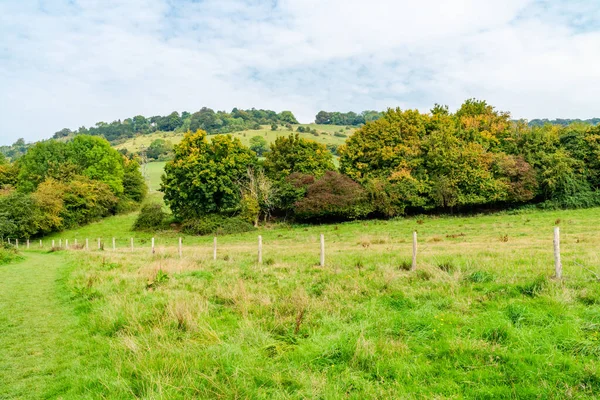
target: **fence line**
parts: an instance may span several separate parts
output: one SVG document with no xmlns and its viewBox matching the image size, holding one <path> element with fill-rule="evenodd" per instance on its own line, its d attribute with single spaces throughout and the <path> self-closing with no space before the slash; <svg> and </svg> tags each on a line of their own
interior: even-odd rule
<svg viewBox="0 0 600 400">
<path fill-rule="evenodd" d="M 560 250 L 560 228 L 555 226 L 553 239 L 554 259 L 554 270 L 556 279 L 562 279 L 563 275 L 563 271 Z M 415 230 L 412 235 L 412 256 L 411 271 L 417 270 L 418 240 L 418 236 Z M 325 238 L 324 234 L 320 234 L 320 266 L 325 268 Z M 263 264 L 263 240 L 262 235 L 258 235 L 258 247 L 257 260 L 258 264 Z M 183 237 L 178 237 L 177 248 L 179 258 L 183 258 Z M 217 237 L 213 237 L 213 260 L 217 260 Z M 12 245 L 11 239 L 14 239 L 14 246 L 19 249 L 19 239 L 15 238 L 7 238 L 8 244 Z M 151 253 L 156 254 L 155 237 L 151 238 Z M 116 238 L 112 236 L 112 247 L 113 251 L 117 251 Z M 130 239 L 130 249 L 132 253 L 135 249 L 133 236 Z M 98 250 L 102 250 L 102 238 L 97 238 L 97 244 Z M 87 251 L 89 251 L 89 238 L 85 238 L 85 247 L 81 246 Z M 58 244 L 58 248 L 63 249 L 63 239 L 59 237 Z M 51 243 L 52 250 L 56 248 L 56 241 L 52 238 Z M 65 249 L 69 251 L 69 239 L 65 239 Z M 74 248 L 79 250 L 78 240 L 74 239 Z M 26 248 L 30 250 L 30 239 L 26 239 Z M 43 240 L 39 240 L 39 247 L 43 249 Z"/>
</svg>

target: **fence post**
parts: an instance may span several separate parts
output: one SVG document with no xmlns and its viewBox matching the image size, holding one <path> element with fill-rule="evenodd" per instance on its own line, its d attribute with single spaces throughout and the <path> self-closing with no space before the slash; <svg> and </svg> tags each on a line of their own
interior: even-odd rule
<svg viewBox="0 0 600 400">
<path fill-rule="evenodd" d="M 19 246 L 19 240 L 17 239 L 15 239 L 16 247 L 18 250 Z"/>
<path fill-rule="evenodd" d="M 59 239 L 59 248 L 63 249 L 62 248 L 63 246 L 62 245 L 62 239 Z"/>
<path fill-rule="evenodd" d="M 89 240 L 87 237 L 85 240 L 85 250 L 88 251 L 89 249 Z"/>
<path fill-rule="evenodd" d="M 555 275 L 557 279 L 561 279 L 562 277 L 562 266 L 560 252 L 560 228 L 555 226 L 554 231 L 554 242 L 553 240 L 554 247 L 555 269 Z"/>
<path fill-rule="evenodd" d="M 101 248 L 101 240 L 99 237 L 97 240 L 97 245 L 99 251 Z"/>
<path fill-rule="evenodd" d="M 325 243 L 324 234 L 321 234 L 320 237 L 320 245 L 321 249 L 320 262 L 320 266 L 323 267 L 325 266 Z"/>
<path fill-rule="evenodd" d="M 417 266 L 417 233 L 415 230 L 413 233 L 413 242 L 412 257 L 412 261 L 411 270 L 416 270 Z"/>
<path fill-rule="evenodd" d="M 152 238 L 151 241 L 151 248 L 152 254 L 155 254 L 155 238 Z"/>
<path fill-rule="evenodd" d="M 116 240 L 113 236 L 112 241 L 112 246 L 114 252 L 116 249 Z"/>
<path fill-rule="evenodd" d="M 43 242 L 44 241 L 40 240 L 40 248 L 44 247 L 43 246 Z"/>
<path fill-rule="evenodd" d="M 11 243 L 10 238 L 8 238 L 8 243 L 10 246 Z"/>
<path fill-rule="evenodd" d="M 55 246 L 55 241 L 53 238 L 52 243 L 52 248 L 56 247 Z"/>
<path fill-rule="evenodd" d="M 131 250 L 133 253 L 134 249 L 134 239 L 132 238 L 130 238 L 130 244 Z"/>
<path fill-rule="evenodd" d="M 214 237 L 213 242 L 213 260 L 217 260 L 217 237 Z"/>
<path fill-rule="evenodd" d="M 179 258 L 182 258 L 182 238 L 180 237 L 179 236 L 178 245 Z"/>
<path fill-rule="evenodd" d="M 77 239 L 74 239 L 74 245 L 77 249 L 78 241 Z"/>
<path fill-rule="evenodd" d="M 258 264 L 262 264 L 262 237 L 260 234 L 258 237 Z"/>
<path fill-rule="evenodd" d="M 67 238 L 65 241 L 65 249 L 67 249 L 68 251 L 69 247 L 68 240 Z"/>
<path fill-rule="evenodd" d="M 30 241 L 28 238 L 26 244 L 28 251 L 30 247 Z"/>
</svg>

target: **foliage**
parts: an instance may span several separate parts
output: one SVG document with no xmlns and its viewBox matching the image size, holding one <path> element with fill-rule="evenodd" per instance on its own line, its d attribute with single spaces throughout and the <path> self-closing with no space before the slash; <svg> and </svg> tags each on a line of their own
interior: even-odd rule
<svg viewBox="0 0 600 400">
<path fill-rule="evenodd" d="M 179 218 L 195 218 L 205 214 L 236 211 L 239 207 L 241 196 L 240 188 L 246 180 L 247 168 L 257 162 L 255 153 L 242 145 L 239 139 L 234 139 L 230 136 L 218 136 L 209 142 L 206 138 L 206 132 L 200 130 L 193 134 L 188 132 L 182 142 L 175 147 L 175 155 L 174 160 L 166 164 L 161 189 L 165 194 L 164 198 L 175 216 Z"/>
<path fill-rule="evenodd" d="M 140 165 L 137 159 L 133 158 L 131 159 L 125 158 L 123 161 L 124 166 L 123 185 L 123 196 L 127 199 L 129 199 L 136 203 L 141 203 L 145 198 L 148 192 L 148 188 L 140 171 Z"/>
<path fill-rule="evenodd" d="M 267 141 L 264 137 L 260 136 L 253 136 L 250 140 L 250 149 L 256 153 L 258 157 L 262 157 L 269 149 L 267 142 Z"/>
<path fill-rule="evenodd" d="M 140 231 L 153 231 L 165 228 L 168 216 L 163 210 L 161 204 L 157 203 L 148 203 L 143 205 L 133 226 L 133 230 Z"/>
<path fill-rule="evenodd" d="M 167 157 L 172 153 L 173 147 L 172 143 L 170 141 L 158 138 L 154 140 L 146 150 L 146 154 L 149 159 L 158 160 L 163 159 Z"/>
<path fill-rule="evenodd" d="M 291 134 L 287 137 L 279 137 L 270 145 L 270 150 L 265 156 L 264 166 L 266 174 L 271 178 L 277 180 L 281 179 L 293 173 L 312 174 L 316 176 L 320 176 L 326 171 L 335 169 L 332 155 L 325 146 L 316 142 L 302 138 L 297 134 Z"/>
<path fill-rule="evenodd" d="M 233 217 L 216 214 L 210 214 L 186 220 L 182 225 L 182 229 L 185 233 L 193 235 L 223 235 L 247 232 L 255 229 L 253 225 L 247 220 L 241 217 Z"/>
<path fill-rule="evenodd" d="M 35 201 L 27 194 L 15 192 L 0 197 L 0 238 L 28 238 L 34 236 L 39 230 L 41 215 L 41 211 L 36 205 Z"/>
<path fill-rule="evenodd" d="M 343 113 L 339 112 L 332 112 L 320 111 L 315 118 L 315 123 L 320 124 L 343 125 L 352 125 L 356 126 L 379 119 L 382 115 L 382 113 L 375 111 L 364 111 L 359 114 L 352 112 Z"/>
<path fill-rule="evenodd" d="M 332 171 L 327 171 L 323 176 L 307 187 L 306 192 L 306 196 L 295 204 L 295 212 L 297 217 L 304 220 L 317 220 L 321 221 L 332 220 L 349 220 L 363 218 L 373 211 L 373 209 L 369 201 L 366 190 L 346 176 L 340 174 Z"/>
<path fill-rule="evenodd" d="M 20 260 L 22 257 L 17 251 L 15 247 L 6 243 L 2 243 L 0 246 L 0 266 L 3 265 Z"/>
</svg>

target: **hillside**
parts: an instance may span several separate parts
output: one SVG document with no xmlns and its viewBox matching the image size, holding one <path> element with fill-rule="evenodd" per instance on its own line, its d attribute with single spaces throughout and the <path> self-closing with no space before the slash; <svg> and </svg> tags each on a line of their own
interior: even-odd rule
<svg viewBox="0 0 600 400">
<path fill-rule="evenodd" d="M 303 124 L 295 124 L 292 131 L 281 127 L 277 130 L 273 131 L 270 126 L 263 125 L 259 130 L 245 130 L 229 134 L 240 139 L 244 145 L 249 146 L 250 139 L 255 136 L 263 136 L 270 143 L 280 136 L 286 136 L 292 133 L 296 133 L 299 126 L 315 129 L 320 133 L 317 137 L 311 133 L 298 133 L 302 137 L 327 145 L 327 144 L 340 145 L 344 143 L 346 138 L 333 135 L 337 132 L 341 132 L 345 135 L 349 136 L 357 128 L 331 125 Z M 169 141 L 173 144 L 178 144 L 184 136 L 184 132 L 157 132 L 147 135 L 140 135 L 113 146 L 118 150 L 122 149 L 126 149 L 130 152 L 137 153 L 143 148 L 147 148 L 155 139 L 164 139 Z M 210 135 L 209 137 L 217 135 Z"/>
</svg>

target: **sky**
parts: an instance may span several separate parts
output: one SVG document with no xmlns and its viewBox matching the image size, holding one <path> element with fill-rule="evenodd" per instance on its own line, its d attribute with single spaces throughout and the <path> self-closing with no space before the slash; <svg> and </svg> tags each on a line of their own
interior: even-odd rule
<svg viewBox="0 0 600 400">
<path fill-rule="evenodd" d="M 415 108 L 425 112 L 438 102 L 456 110 L 466 98 L 484 99 L 501 111 L 510 111 L 514 118 L 587 118 L 600 117 L 600 1 L 596 0 L 263 0 L 0 0 L 0 145 L 10 144 L 22 137 L 28 142 L 48 138 L 61 128 L 76 128 L 140 115 L 165 115 L 175 110 L 194 112 L 205 106 L 228 111 L 234 107 L 291 110 L 301 122 L 312 122 L 318 110 L 341 111 L 384 110 L 389 107 Z"/>
</svg>

